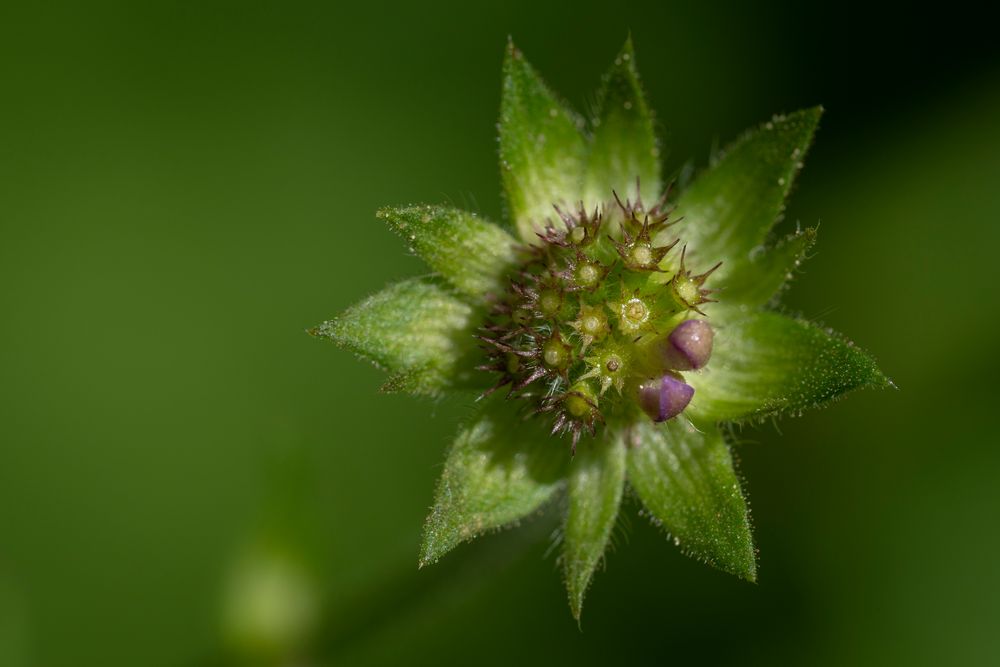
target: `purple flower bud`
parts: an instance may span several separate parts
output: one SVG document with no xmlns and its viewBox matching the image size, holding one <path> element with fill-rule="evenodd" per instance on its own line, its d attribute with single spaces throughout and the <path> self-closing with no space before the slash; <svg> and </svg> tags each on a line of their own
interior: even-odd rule
<svg viewBox="0 0 1000 667">
<path fill-rule="evenodd" d="M 710 325 L 705 321 L 692 319 L 683 322 L 675 328 L 665 341 L 661 344 L 662 358 L 666 368 L 683 371 L 699 369 L 706 365 L 711 356 L 714 334 Z"/>
<path fill-rule="evenodd" d="M 646 414 L 655 422 L 661 422 L 673 418 L 685 409 L 694 394 L 694 388 L 686 384 L 674 374 L 668 373 L 657 379 L 648 381 L 640 385 L 638 393 L 640 405 Z"/>
</svg>

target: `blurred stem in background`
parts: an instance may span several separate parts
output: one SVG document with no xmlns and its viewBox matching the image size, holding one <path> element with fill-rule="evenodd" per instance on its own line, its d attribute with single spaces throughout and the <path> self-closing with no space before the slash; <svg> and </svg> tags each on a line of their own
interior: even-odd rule
<svg viewBox="0 0 1000 667">
<path fill-rule="evenodd" d="M 401 623 L 420 623 L 421 619 L 459 608 L 522 558 L 552 542 L 559 513 L 554 507 L 531 518 L 527 530 L 513 531 L 472 546 L 464 557 L 449 560 L 437 567 L 416 571 L 415 562 L 400 563 L 395 572 L 388 572 L 376 580 L 350 583 L 344 590 L 327 590 L 315 561 L 320 557 L 315 534 L 323 525 L 308 520 L 315 517 L 316 486 L 315 471 L 304 465 L 303 450 L 295 449 L 286 460 L 274 466 L 282 472 L 264 510 L 266 517 L 261 527 L 235 557 L 222 593 L 222 652 L 199 665 L 255 665 L 266 666 L 340 664 L 342 657 L 372 642 Z"/>
</svg>

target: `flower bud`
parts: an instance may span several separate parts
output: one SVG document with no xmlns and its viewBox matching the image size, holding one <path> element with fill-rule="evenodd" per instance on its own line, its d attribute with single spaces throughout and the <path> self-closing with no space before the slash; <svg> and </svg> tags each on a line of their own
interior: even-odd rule
<svg viewBox="0 0 1000 667">
<path fill-rule="evenodd" d="M 686 384 L 674 374 L 668 373 L 657 379 L 648 381 L 640 385 L 638 392 L 639 403 L 646 414 L 655 422 L 662 422 L 673 418 L 685 409 L 694 394 L 694 388 Z"/>
<path fill-rule="evenodd" d="M 714 334 L 710 325 L 703 320 L 692 319 L 681 322 L 661 345 L 662 359 L 666 368 L 676 370 L 685 371 L 699 369 L 705 366 L 711 357 Z"/>
<path fill-rule="evenodd" d="M 548 340 L 543 345 L 541 351 L 542 362 L 548 367 L 555 369 L 562 369 L 569 365 L 571 358 L 571 350 L 563 341 L 557 332 Z"/>
</svg>

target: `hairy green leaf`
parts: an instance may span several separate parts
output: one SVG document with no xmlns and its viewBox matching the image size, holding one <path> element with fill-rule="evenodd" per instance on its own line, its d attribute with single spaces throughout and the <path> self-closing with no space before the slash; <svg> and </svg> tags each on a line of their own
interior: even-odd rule
<svg viewBox="0 0 1000 667">
<path fill-rule="evenodd" d="M 682 418 L 659 424 L 642 419 L 633 427 L 628 455 L 628 478 L 648 511 L 669 533 L 684 552 L 717 568 L 751 581 L 756 579 L 756 561 L 747 509 L 729 449 L 715 426 L 702 433 Z"/>
<path fill-rule="evenodd" d="M 310 330 L 311 334 L 328 339 L 394 374 L 382 388 L 386 391 L 408 391 L 413 393 L 433 395 L 447 389 L 471 388 L 482 384 L 484 374 L 475 372 L 476 347 L 472 332 L 479 320 L 475 310 L 456 296 L 445 286 L 430 278 L 413 278 L 395 284 L 351 307 L 340 316 Z"/>
<path fill-rule="evenodd" d="M 448 455 L 436 492 L 433 508 L 426 521 L 419 562 L 421 566 L 432 564 L 460 543 L 471 540 L 486 532 L 507 526 L 538 510 L 564 483 L 566 465 L 570 458 L 568 448 L 550 437 L 541 420 L 523 420 L 514 402 L 496 399 L 490 402 L 476 418 L 460 429 Z"/>
<path fill-rule="evenodd" d="M 766 305 L 791 280 L 815 243 L 817 232 L 816 228 L 807 228 L 787 236 L 774 245 L 767 247 L 760 247 L 758 252 L 751 253 L 749 262 L 737 266 L 728 278 L 724 298 L 727 302 L 751 305 Z"/>
<path fill-rule="evenodd" d="M 639 79 L 632 42 L 629 37 L 604 80 L 598 100 L 598 110 L 592 142 L 589 148 L 584 183 L 584 190 L 588 207 L 611 201 L 613 189 L 623 199 L 628 198 L 635 202 L 638 195 L 637 178 L 648 202 L 655 201 L 661 192 L 659 150 L 655 136 L 653 114 L 645 99 Z"/>
<path fill-rule="evenodd" d="M 607 547 L 618 514 L 625 478 L 625 445 L 622 433 L 618 431 L 603 438 L 582 440 L 571 465 L 568 477 L 568 511 L 566 516 L 564 536 L 563 565 L 570 606 L 574 617 L 579 620 L 585 594 L 593 574 Z"/>
<path fill-rule="evenodd" d="M 498 293 L 503 289 L 503 278 L 516 260 L 515 248 L 516 240 L 500 227 L 471 213 L 448 207 L 423 205 L 397 208 L 383 208 L 376 214 L 413 247 L 413 251 L 426 261 L 428 265 L 466 295 L 479 297 L 488 292 Z"/>
<path fill-rule="evenodd" d="M 571 205 L 579 200 L 585 148 L 580 119 L 552 93 L 511 41 L 508 48 L 503 68 L 503 82 L 499 128 L 501 173 L 512 220 L 522 240 L 537 244 L 536 231 L 545 227 L 546 220 L 554 217 L 553 204 Z"/>
<path fill-rule="evenodd" d="M 795 412 L 823 404 L 855 388 L 892 386 L 882 373 L 873 358 L 842 336 L 804 321 L 772 312 L 742 312 L 737 309 L 720 310 L 713 321 L 716 325 L 715 342 L 711 361 L 703 371 L 687 375 L 687 381 L 696 389 L 688 410 L 702 419 L 737 421 Z"/>
<path fill-rule="evenodd" d="M 728 288 L 734 283 L 729 277 L 740 275 L 745 266 L 752 263 L 752 254 L 766 239 L 770 230 L 784 209 L 784 203 L 812 140 L 823 109 L 816 107 L 783 116 L 777 116 L 729 146 L 715 164 L 695 179 L 678 199 L 676 213 L 684 219 L 665 232 L 672 238 L 680 236 L 686 244 L 689 263 L 697 269 L 706 269 L 720 260 L 724 263 L 713 279 L 714 286 Z"/>
</svg>

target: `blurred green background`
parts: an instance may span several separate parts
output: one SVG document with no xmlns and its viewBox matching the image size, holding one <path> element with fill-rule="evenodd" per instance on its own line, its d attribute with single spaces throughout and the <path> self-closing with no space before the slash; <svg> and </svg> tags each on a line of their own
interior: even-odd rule
<svg viewBox="0 0 1000 667">
<path fill-rule="evenodd" d="M 1000 241 L 1000 60 L 989 22 L 954 3 L 927 14 L 776 3 L 480 3 L 4 3 L 0 9 L 0 666 L 124 665 L 641 664 L 997 664 L 1000 655 L 999 442 L 990 417 L 998 402 L 1000 312 L 995 255 Z M 818 251 L 786 299 L 789 307 L 842 330 L 876 355 L 901 390 L 863 393 L 802 418 L 744 431 L 738 454 L 752 504 L 760 553 L 760 584 L 745 584 L 683 557 L 629 507 L 614 551 L 590 592 L 581 632 L 570 617 L 550 543 L 550 516 L 462 548 L 432 569 L 415 570 L 419 533 L 449 436 L 470 405 L 375 394 L 381 374 L 303 331 L 394 279 L 424 270 L 372 215 L 379 205 L 445 201 L 501 217 L 495 138 L 502 52 L 507 34 L 577 109 L 589 108 L 597 81 L 629 32 L 675 168 L 690 158 L 703 166 L 712 148 L 774 113 L 823 102 L 828 113 L 783 225 L 821 223 Z"/>
</svg>

